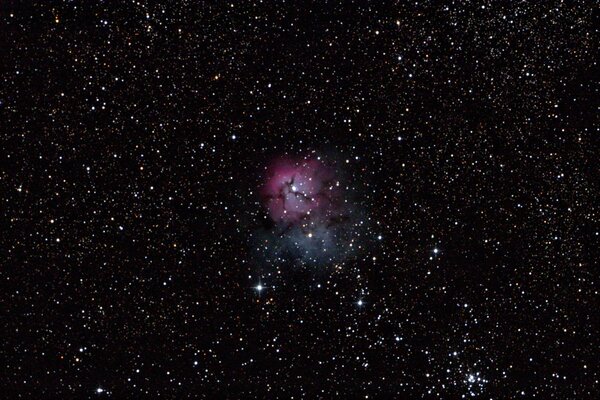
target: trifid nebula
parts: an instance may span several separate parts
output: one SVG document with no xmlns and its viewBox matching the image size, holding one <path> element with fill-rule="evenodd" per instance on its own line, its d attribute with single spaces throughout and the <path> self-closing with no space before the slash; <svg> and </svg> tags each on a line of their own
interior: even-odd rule
<svg viewBox="0 0 600 400">
<path fill-rule="evenodd" d="M 591 1 L 239 1 L 74 1 L 0 0 L 1 41 L 0 130 L 0 323 L 0 399 L 600 399 L 600 188 L 599 3 Z"/>
</svg>

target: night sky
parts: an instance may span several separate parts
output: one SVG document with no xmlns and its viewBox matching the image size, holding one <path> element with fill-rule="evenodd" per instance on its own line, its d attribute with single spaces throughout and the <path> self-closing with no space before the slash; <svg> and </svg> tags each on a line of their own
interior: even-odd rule
<svg viewBox="0 0 600 400">
<path fill-rule="evenodd" d="M 599 201 L 600 194 L 598 110 L 598 2 L 421 1 L 415 2 L 272 1 L 230 2 L 172 1 L 7 1 L 0 1 L 0 226 L 0 399 L 194 398 L 271 399 L 430 399 L 481 398 L 596 399 L 600 397 Z"/>
</svg>

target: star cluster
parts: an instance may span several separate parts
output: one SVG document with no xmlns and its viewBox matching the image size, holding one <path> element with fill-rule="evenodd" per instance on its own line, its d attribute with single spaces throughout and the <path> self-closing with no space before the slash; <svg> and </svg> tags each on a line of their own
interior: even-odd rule
<svg viewBox="0 0 600 400">
<path fill-rule="evenodd" d="M 0 1 L 2 48 L 0 96 L 0 244 L 2 397 L 13 399 L 186 398 L 301 399 L 430 399 L 478 398 L 595 399 L 599 397 L 598 263 L 600 238 L 597 2 L 387 1 L 332 2 L 66 1 Z"/>
</svg>

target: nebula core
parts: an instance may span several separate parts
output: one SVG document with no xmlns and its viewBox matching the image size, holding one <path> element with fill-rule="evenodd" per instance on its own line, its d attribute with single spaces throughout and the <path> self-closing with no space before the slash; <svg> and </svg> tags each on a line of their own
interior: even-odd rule
<svg viewBox="0 0 600 400">
<path fill-rule="evenodd" d="M 272 224 L 266 239 L 269 258 L 284 260 L 299 260 L 313 263 L 340 260 L 352 250 L 352 217 L 356 214 L 352 202 L 348 201 L 349 193 L 348 187 L 342 186 L 334 168 L 319 159 L 304 158 L 300 159 L 285 158 L 273 162 L 267 169 L 265 181 L 260 193 L 262 202 Z"/>
<path fill-rule="evenodd" d="M 318 160 L 304 160 L 300 161 L 286 160 L 279 160 L 269 170 L 266 184 L 263 189 L 262 195 L 270 216 L 276 222 L 288 223 L 309 222 L 317 218 L 326 218 L 335 216 L 340 200 L 339 182 L 334 181 L 335 174 L 332 168 L 326 166 Z"/>
</svg>

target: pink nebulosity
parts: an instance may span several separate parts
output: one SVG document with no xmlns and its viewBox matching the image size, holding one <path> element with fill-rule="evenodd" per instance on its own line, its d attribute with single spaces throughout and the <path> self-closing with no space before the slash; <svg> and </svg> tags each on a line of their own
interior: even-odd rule
<svg viewBox="0 0 600 400">
<path fill-rule="evenodd" d="M 261 193 L 263 200 L 271 218 L 277 222 L 292 223 L 308 219 L 329 217 L 334 206 L 337 189 L 333 171 L 318 160 L 298 160 L 284 159 L 276 162 L 269 168 L 266 182 Z"/>
</svg>

